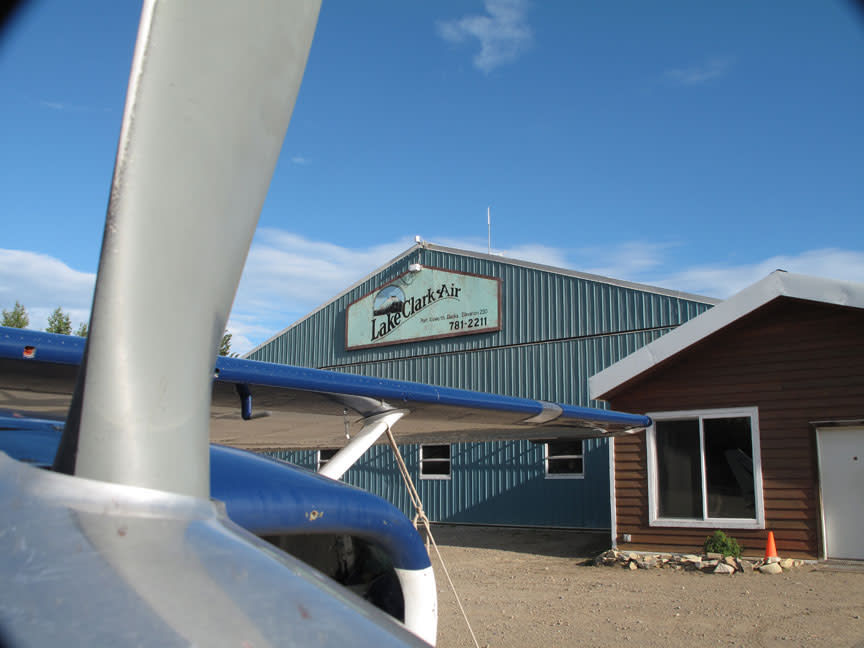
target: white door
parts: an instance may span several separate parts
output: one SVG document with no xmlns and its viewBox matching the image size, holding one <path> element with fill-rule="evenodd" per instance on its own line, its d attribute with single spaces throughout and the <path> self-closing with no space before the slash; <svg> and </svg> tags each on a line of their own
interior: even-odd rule
<svg viewBox="0 0 864 648">
<path fill-rule="evenodd" d="M 825 547 L 828 558 L 864 560 L 864 428 L 822 428 L 817 431 L 819 458 Z"/>
</svg>

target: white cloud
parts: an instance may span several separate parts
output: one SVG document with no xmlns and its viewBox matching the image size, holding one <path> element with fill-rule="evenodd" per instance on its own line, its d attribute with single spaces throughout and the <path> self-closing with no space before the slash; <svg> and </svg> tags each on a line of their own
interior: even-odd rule
<svg viewBox="0 0 864 648">
<path fill-rule="evenodd" d="M 96 275 L 75 270 L 62 261 L 44 254 L 21 250 L 0 249 L 0 307 L 9 311 L 17 301 L 24 305 L 30 315 L 30 328 L 43 329 L 47 326 L 47 318 L 59 305 L 71 318 L 75 329 L 79 323 L 88 321 Z"/>
<path fill-rule="evenodd" d="M 229 323 L 229 329 L 233 335 L 243 336 L 257 344 L 307 314 L 357 281 L 410 247 L 414 241 L 409 237 L 367 248 L 350 248 L 319 241 L 313 241 L 292 233 L 272 228 L 260 228 L 252 244 Z M 240 352 L 240 345 L 234 345 L 232 337 L 232 350 Z"/>
<path fill-rule="evenodd" d="M 860 282 L 864 283 L 864 252 L 831 248 L 806 251 L 796 255 L 780 255 L 748 264 L 731 266 L 731 265 L 710 264 L 688 268 L 674 273 L 660 280 L 661 285 L 679 290 L 724 298 L 729 297 L 766 276 L 775 270 L 782 269 L 791 272 L 827 278 Z"/>
<path fill-rule="evenodd" d="M 557 267 L 571 267 L 572 263 L 570 260 L 570 251 L 563 249 L 537 243 L 524 243 L 520 245 L 506 248 L 498 250 L 504 257 L 523 260 L 545 265 Z"/>
<path fill-rule="evenodd" d="M 316 308 L 407 249 L 413 242 L 409 237 L 363 249 L 349 248 L 308 239 L 275 229 L 261 230 L 253 246 L 229 326 L 233 333 L 244 336 L 252 346 L 260 343 Z M 864 252 L 835 249 L 812 250 L 795 255 L 782 255 L 738 265 L 718 263 L 681 267 L 677 265 L 679 243 L 633 241 L 600 248 L 563 248 L 537 243 L 528 243 L 504 249 L 493 247 L 493 254 L 625 280 L 724 299 L 778 269 L 817 276 L 864 282 Z M 434 242 L 440 245 L 486 253 L 489 242 L 480 238 L 456 239 L 436 238 Z"/>
<path fill-rule="evenodd" d="M 108 112 L 111 110 L 106 107 L 101 109 L 83 104 L 72 104 L 65 102 L 43 99 L 38 100 L 38 105 L 48 109 L 57 111 L 80 112 L 88 113 L 101 112 Z"/>
<path fill-rule="evenodd" d="M 248 328 L 240 321 L 231 317 L 226 328 L 231 334 L 230 349 L 231 354 L 243 355 L 252 349 L 255 345 L 252 341 L 246 334 Z M 264 338 L 268 337 L 265 330 L 259 332 Z"/>
<path fill-rule="evenodd" d="M 296 155 L 291 157 L 291 162 L 296 165 L 300 166 L 304 166 L 309 164 L 309 160 L 301 155 Z"/>
<path fill-rule="evenodd" d="M 473 59 L 474 66 L 482 71 L 487 73 L 504 64 L 514 61 L 532 43 L 533 33 L 525 20 L 526 2 L 522 0 L 486 0 L 484 3 L 487 15 L 469 15 L 458 19 L 437 22 L 438 35 L 451 43 L 461 43 L 475 39 L 480 43 L 480 50 Z"/>
<path fill-rule="evenodd" d="M 864 252 L 834 248 L 817 249 L 790 255 L 778 255 L 742 264 L 710 263 L 675 268 L 676 260 L 671 252 L 679 244 L 671 243 L 627 242 L 615 246 L 600 248 L 588 248 L 577 251 L 582 261 L 571 266 L 579 270 L 614 278 L 724 299 L 740 291 L 778 269 L 825 278 L 860 282 L 864 283 Z M 602 266 L 591 265 L 590 259 L 606 259 Z"/>
<path fill-rule="evenodd" d="M 613 278 L 637 281 L 634 277 L 641 277 L 662 266 L 666 257 L 666 251 L 676 245 L 669 243 L 635 242 L 625 242 L 614 246 L 599 248 L 582 248 L 577 251 L 577 268 L 587 272 Z"/>
<path fill-rule="evenodd" d="M 335 296 L 409 248 L 414 242 L 410 236 L 366 248 L 352 248 L 309 239 L 277 229 L 261 228 L 254 240 L 228 325 L 232 338 L 232 351 L 243 354 Z M 631 241 L 611 246 L 569 249 L 531 242 L 505 249 L 492 250 L 508 258 L 523 260 L 724 299 L 780 268 L 791 272 L 864 283 L 864 251 L 829 248 L 775 256 L 741 264 L 715 262 L 680 267 L 679 244 Z M 26 306 L 31 317 L 31 328 L 45 329 L 47 316 L 59 305 L 72 316 L 73 327 L 87 320 L 95 275 L 74 270 L 56 258 L 28 251 L 0 249 L 0 308 L 11 309 L 16 299 Z M 486 239 L 435 239 L 436 244 L 486 253 Z"/>
<path fill-rule="evenodd" d="M 571 267 L 568 250 L 539 243 L 523 243 L 523 244 L 506 248 L 492 247 L 491 251 L 492 255 L 499 255 L 503 257 L 558 267 Z M 489 253 L 489 246 L 488 239 L 474 238 L 458 239 L 436 238 L 434 242 L 439 245 L 484 253 Z"/>
<path fill-rule="evenodd" d="M 730 58 L 712 58 L 703 63 L 682 68 L 670 69 L 666 71 L 667 78 L 680 85 L 699 85 L 724 76 L 730 69 L 734 61 Z"/>
<path fill-rule="evenodd" d="M 386 243 L 363 249 L 350 248 L 319 241 L 312 241 L 290 232 L 269 228 L 260 228 L 252 244 L 240 288 L 240 296 L 245 301 L 255 301 L 265 296 L 269 300 L 278 295 L 293 302 L 306 305 L 319 303 L 373 270 L 409 247 L 414 241 L 406 237 L 397 241 Z"/>
</svg>

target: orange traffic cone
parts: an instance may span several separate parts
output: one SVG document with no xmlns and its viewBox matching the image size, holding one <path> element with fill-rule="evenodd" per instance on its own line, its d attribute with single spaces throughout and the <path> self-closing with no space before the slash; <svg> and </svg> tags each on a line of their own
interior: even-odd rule
<svg viewBox="0 0 864 648">
<path fill-rule="evenodd" d="M 765 559 L 778 557 L 775 542 L 773 531 L 769 531 L 766 546 L 765 555 Z"/>
</svg>

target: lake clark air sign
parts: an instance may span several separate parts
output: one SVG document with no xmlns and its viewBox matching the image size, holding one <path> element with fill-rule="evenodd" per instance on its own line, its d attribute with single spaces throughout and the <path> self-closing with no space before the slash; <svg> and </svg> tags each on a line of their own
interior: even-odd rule
<svg viewBox="0 0 864 648">
<path fill-rule="evenodd" d="M 423 267 L 416 271 L 405 273 L 391 282 L 359 299 L 348 307 L 346 319 L 346 349 L 350 350 L 411 342 L 428 339 L 490 332 L 500 330 L 500 279 L 448 271 L 435 268 Z"/>
</svg>

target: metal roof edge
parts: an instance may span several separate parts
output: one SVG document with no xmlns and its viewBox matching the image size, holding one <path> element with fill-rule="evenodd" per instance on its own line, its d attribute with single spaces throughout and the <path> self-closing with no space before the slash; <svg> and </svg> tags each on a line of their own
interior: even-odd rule
<svg viewBox="0 0 864 648">
<path fill-rule="evenodd" d="M 439 245 L 426 241 L 419 241 L 400 254 L 388 261 L 310 312 L 256 346 L 240 357 L 246 358 L 330 305 L 365 282 L 418 249 L 424 249 L 451 254 L 471 257 L 528 268 L 581 279 L 677 298 L 708 304 L 715 306 L 723 301 L 715 298 L 683 292 L 645 284 L 620 280 L 598 275 L 497 255 Z"/>
<path fill-rule="evenodd" d="M 600 399 L 614 389 L 775 299 L 785 297 L 864 309 L 864 283 L 828 279 L 790 273 L 781 270 L 777 270 L 714 307 L 692 319 L 589 378 L 589 390 L 591 399 Z"/>
<path fill-rule="evenodd" d="M 425 242 L 423 246 L 427 249 L 447 253 L 473 257 L 548 272 L 555 274 L 623 287 L 642 291 L 714 305 L 719 304 L 722 300 L 706 296 L 683 292 L 651 285 L 632 282 L 584 272 L 493 254 L 484 253 L 476 251 L 453 248 Z"/>
</svg>

